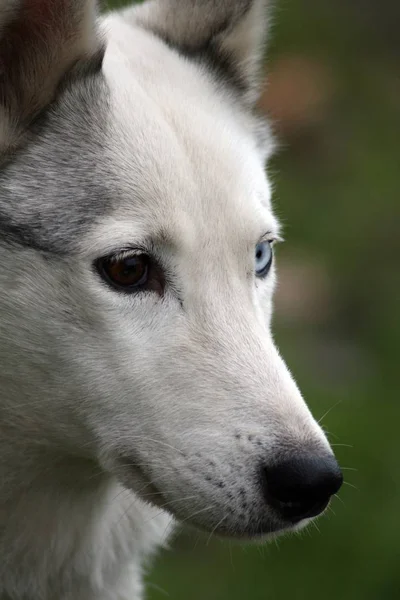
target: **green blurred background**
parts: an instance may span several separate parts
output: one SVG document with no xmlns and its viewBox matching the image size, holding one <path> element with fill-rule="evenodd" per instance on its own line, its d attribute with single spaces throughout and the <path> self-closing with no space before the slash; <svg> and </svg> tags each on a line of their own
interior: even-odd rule
<svg viewBox="0 0 400 600">
<path fill-rule="evenodd" d="M 400 0 L 274 0 L 274 17 L 266 70 L 267 88 L 259 107 L 270 114 L 281 146 L 269 169 L 275 184 L 275 207 L 283 222 L 286 241 L 278 250 L 280 283 L 276 298 L 275 330 L 278 343 L 317 419 L 321 419 L 344 470 L 346 483 L 328 513 L 306 531 L 265 546 L 241 546 L 204 537 L 188 532 L 175 541 L 171 550 L 161 554 L 148 575 L 150 600 L 172 599 L 177 600 L 400 600 L 400 405 L 398 401 L 400 324 L 400 201 Z M 124 2 L 108 2 L 110 8 Z"/>
</svg>

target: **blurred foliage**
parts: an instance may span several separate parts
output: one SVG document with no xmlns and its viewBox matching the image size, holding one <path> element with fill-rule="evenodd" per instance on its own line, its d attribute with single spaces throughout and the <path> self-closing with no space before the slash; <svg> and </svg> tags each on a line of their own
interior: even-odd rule
<svg viewBox="0 0 400 600">
<path fill-rule="evenodd" d="M 282 147 L 269 168 L 275 184 L 275 206 L 283 222 L 287 241 L 277 252 L 282 274 L 277 296 L 276 338 L 316 417 L 321 419 L 342 465 L 353 470 L 344 470 L 347 483 L 326 516 L 304 533 L 265 546 L 241 546 L 188 533 L 177 541 L 173 550 L 162 554 L 149 574 L 149 597 L 154 600 L 170 597 L 176 600 L 293 600 L 355 600 L 392 600 L 400 598 L 399 542 L 400 526 L 400 446 L 398 430 L 400 407 L 398 400 L 400 323 L 400 270 L 397 263 L 400 257 L 400 160 L 399 156 L 400 118 L 400 3 L 396 0 L 280 0 L 276 4 L 266 76 L 268 83 L 259 107 L 270 114 Z"/>
</svg>

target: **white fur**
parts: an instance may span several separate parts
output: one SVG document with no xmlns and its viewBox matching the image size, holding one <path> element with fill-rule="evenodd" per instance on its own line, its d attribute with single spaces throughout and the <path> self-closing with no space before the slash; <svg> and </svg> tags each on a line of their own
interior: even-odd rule
<svg viewBox="0 0 400 600">
<path fill-rule="evenodd" d="M 254 132 L 254 122 L 228 89 L 221 88 L 202 66 L 185 59 L 125 14 L 108 16 L 102 23 L 108 46 L 103 68 L 110 90 L 106 145 L 102 159 L 114 175 L 107 183 L 114 209 L 99 219 L 82 239 L 76 253 L 54 262 L 32 249 L 0 247 L 0 600 L 138 600 L 142 595 L 141 577 L 145 558 L 167 539 L 173 525 L 171 515 L 210 531 L 246 537 L 261 518 L 269 519 L 270 511 L 255 482 L 258 463 L 271 461 L 291 448 L 310 447 L 330 452 L 325 436 L 313 419 L 274 344 L 270 328 L 274 273 L 257 283 L 253 271 L 254 246 L 267 230 L 271 239 L 278 237 L 279 227 L 270 205 L 270 188 Z M 125 296 L 108 289 L 91 268 L 93 260 L 125 245 L 144 243 L 149 236 L 156 240 L 156 249 L 175 277 L 177 292 L 168 289 L 165 295 Z"/>
</svg>

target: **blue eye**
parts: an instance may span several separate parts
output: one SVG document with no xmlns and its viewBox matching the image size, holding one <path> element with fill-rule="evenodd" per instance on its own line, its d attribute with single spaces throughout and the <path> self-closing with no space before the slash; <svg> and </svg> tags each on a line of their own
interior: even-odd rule
<svg viewBox="0 0 400 600">
<path fill-rule="evenodd" d="M 259 243 L 256 247 L 255 252 L 255 268 L 256 276 L 260 278 L 265 277 L 268 273 L 272 264 L 273 254 L 271 244 L 267 241 Z"/>
</svg>

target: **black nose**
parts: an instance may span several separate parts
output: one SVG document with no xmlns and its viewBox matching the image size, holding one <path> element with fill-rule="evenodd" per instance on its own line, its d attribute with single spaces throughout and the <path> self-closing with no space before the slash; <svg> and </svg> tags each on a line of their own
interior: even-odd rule
<svg viewBox="0 0 400 600">
<path fill-rule="evenodd" d="M 332 495 L 338 492 L 343 482 L 343 476 L 334 456 L 329 456 L 302 455 L 264 470 L 264 478 L 267 500 L 279 513 L 281 517 L 294 523 L 306 518 L 318 515 L 326 508 Z"/>
</svg>

